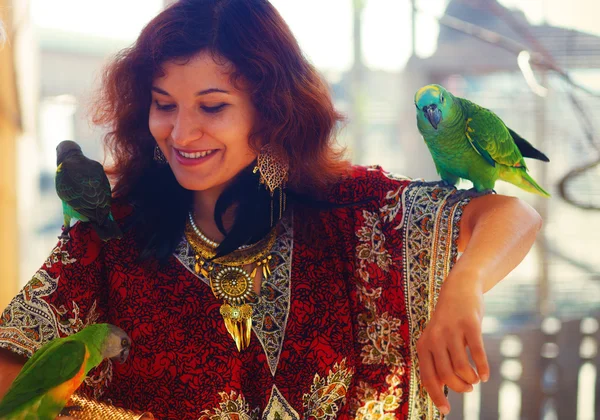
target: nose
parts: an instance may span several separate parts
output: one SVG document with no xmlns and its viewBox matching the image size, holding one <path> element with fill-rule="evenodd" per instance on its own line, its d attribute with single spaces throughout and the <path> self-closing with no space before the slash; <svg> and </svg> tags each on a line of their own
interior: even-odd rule
<svg viewBox="0 0 600 420">
<path fill-rule="evenodd" d="M 177 114 L 171 135 L 174 143 L 180 146 L 184 146 L 202 137 L 203 133 L 201 117 L 196 113 L 192 111 L 182 109 L 177 112 Z"/>
</svg>

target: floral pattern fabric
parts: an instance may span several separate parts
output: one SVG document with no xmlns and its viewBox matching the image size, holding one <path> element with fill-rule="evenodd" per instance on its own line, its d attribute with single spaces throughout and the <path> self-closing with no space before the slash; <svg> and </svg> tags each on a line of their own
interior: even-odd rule
<svg viewBox="0 0 600 420">
<path fill-rule="evenodd" d="M 133 343 L 128 361 L 122 365 L 105 362 L 93 371 L 83 387 L 86 394 L 132 410 L 151 411 L 159 419 L 367 419 L 412 418 L 435 419 L 440 417 L 419 382 L 415 345 L 432 312 L 443 280 L 456 258 L 456 244 L 461 211 L 473 193 L 392 176 L 377 167 L 356 167 L 351 175 L 332 190 L 329 199 L 345 206 L 320 213 L 298 207 L 282 222 L 273 251 L 272 276 L 263 283 L 260 297 L 253 302 L 253 334 L 249 347 L 238 353 L 219 313 L 220 303 L 213 295 L 206 280 L 193 271 L 193 254 L 184 239 L 166 265 L 153 261 L 137 263 L 138 252 L 132 234 L 104 244 L 86 224 L 80 223 L 71 230 L 71 240 L 61 240 L 37 273 L 4 311 L 0 320 L 0 346 L 28 356 L 50 339 L 69 335 L 94 322 L 111 322 L 128 332 Z M 131 208 L 121 207 L 113 209 L 118 221 L 126 220 Z"/>
</svg>

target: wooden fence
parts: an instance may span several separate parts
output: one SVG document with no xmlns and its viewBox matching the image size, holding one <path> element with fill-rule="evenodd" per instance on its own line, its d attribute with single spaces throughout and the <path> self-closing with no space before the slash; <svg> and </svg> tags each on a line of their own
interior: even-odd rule
<svg viewBox="0 0 600 420">
<path fill-rule="evenodd" d="M 561 321 L 556 318 L 547 318 L 536 328 L 528 328 L 501 335 L 489 335 L 484 338 L 491 370 L 491 377 L 488 383 L 477 385 L 472 393 L 458 394 L 450 391 L 451 411 L 448 420 L 486 420 L 490 419 L 513 420 L 600 420 L 600 358 L 598 350 L 600 339 L 599 316 L 575 320 Z"/>
</svg>

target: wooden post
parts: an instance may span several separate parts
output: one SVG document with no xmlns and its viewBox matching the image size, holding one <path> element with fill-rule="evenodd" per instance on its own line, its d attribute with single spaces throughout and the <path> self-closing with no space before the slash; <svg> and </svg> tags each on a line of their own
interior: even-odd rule
<svg viewBox="0 0 600 420">
<path fill-rule="evenodd" d="M 559 353 L 556 360 L 559 367 L 559 377 L 555 397 L 557 412 L 558 419 L 577 419 L 577 406 L 578 378 L 581 366 L 583 362 L 580 356 L 580 346 L 583 336 L 581 332 L 581 319 L 570 320 L 565 322 L 556 338 L 556 342 L 559 349 Z"/>
<path fill-rule="evenodd" d="M 551 304 L 549 274 L 549 260 L 546 237 L 545 222 L 537 238 L 537 248 L 539 263 L 538 275 L 537 302 L 537 312 L 539 319 L 543 319 L 552 313 L 554 309 Z M 546 122 L 546 98 L 537 96 L 535 101 L 536 105 L 536 146 L 541 150 L 546 150 L 547 141 Z M 536 201 L 535 207 L 538 212 L 544 221 L 548 220 L 549 212 L 549 199 L 540 197 Z M 548 168 L 547 164 L 538 164 L 540 170 L 537 178 L 542 186 L 547 189 L 549 188 L 548 178 Z M 547 86 L 547 74 L 545 70 L 541 70 L 540 73 L 542 86 Z M 549 90 L 547 94 L 552 94 Z"/>
<path fill-rule="evenodd" d="M 353 0 L 353 43 L 354 61 L 351 70 L 351 95 L 352 99 L 350 117 L 351 117 L 350 124 L 352 128 L 352 141 L 351 145 L 352 161 L 355 163 L 365 163 L 365 149 L 364 144 L 367 140 L 365 137 L 365 115 L 366 105 L 365 84 L 366 80 L 365 75 L 365 65 L 363 60 L 362 41 L 362 15 L 366 0 Z"/>
<path fill-rule="evenodd" d="M 416 30 L 417 22 L 416 24 L 417 15 L 417 11 L 416 0 L 411 0 L 411 56 L 416 56 Z"/>
<path fill-rule="evenodd" d="M 18 244 L 16 170 L 16 141 L 21 129 L 19 107 L 14 66 L 14 53 L 10 38 L 12 31 L 12 9 L 11 0 L 0 0 L 0 16 L 6 29 L 9 40 L 0 50 L 0 307 L 0 311 L 4 309 L 18 290 Z"/>
</svg>

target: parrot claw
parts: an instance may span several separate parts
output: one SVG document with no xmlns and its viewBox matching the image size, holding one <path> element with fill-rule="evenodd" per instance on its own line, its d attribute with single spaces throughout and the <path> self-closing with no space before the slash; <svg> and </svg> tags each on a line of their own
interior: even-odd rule
<svg viewBox="0 0 600 420">
<path fill-rule="evenodd" d="M 71 226 L 70 226 L 66 228 L 63 225 L 62 230 L 62 232 L 60 236 L 58 236 L 58 239 L 64 240 L 68 240 L 70 239 L 69 232 L 71 228 Z"/>
<path fill-rule="evenodd" d="M 67 232 L 67 234 L 64 233 L 59 236 L 58 235 L 58 239 L 65 240 L 70 240 L 70 237 Z"/>
</svg>

